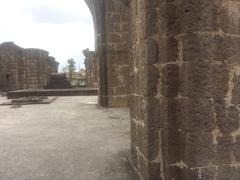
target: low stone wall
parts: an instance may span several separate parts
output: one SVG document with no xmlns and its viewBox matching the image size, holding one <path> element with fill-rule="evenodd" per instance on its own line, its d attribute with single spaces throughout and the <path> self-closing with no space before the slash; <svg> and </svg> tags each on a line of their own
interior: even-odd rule
<svg viewBox="0 0 240 180">
<path fill-rule="evenodd" d="M 58 64 L 53 57 L 50 57 L 48 52 L 40 49 L 25 49 L 18 46 L 11 42 L 8 42 L 0 44 L 0 90 L 6 90 L 25 89 L 34 88 L 32 89 L 40 88 L 44 88 L 48 80 L 49 75 L 53 73 L 58 73 Z"/>
</svg>

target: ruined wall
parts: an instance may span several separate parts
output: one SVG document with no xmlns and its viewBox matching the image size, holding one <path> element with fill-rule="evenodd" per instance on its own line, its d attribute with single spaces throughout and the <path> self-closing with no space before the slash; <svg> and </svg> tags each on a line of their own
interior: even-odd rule
<svg viewBox="0 0 240 180">
<path fill-rule="evenodd" d="M 89 49 L 87 49 L 83 51 L 83 53 L 85 56 L 85 66 L 86 70 L 87 84 L 88 87 L 98 88 L 99 86 L 99 64 L 98 60 L 94 51 L 89 51 Z"/>
<path fill-rule="evenodd" d="M 128 75 L 129 71 L 128 50 L 128 8 L 127 4 L 125 0 L 111 1 L 113 0 L 85 0 L 89 7 L 92 13 L 94 22 L 95 29 L 96 49 L 96 56 L 99 61 L 99 71 L 100 77 L 99 86 L 100 96 L 99 94 L 100 105 L 105 106 L 128 106 L 129 93 L 128 86 Z"/>
<path fill-rule="evenodd" d="M 15 80 L 17 79 L 19 75 L 18 70 L 19 65 L 24 63 L 22 59 L 21 60 L 22 54 L 21 48 L 19 48 L 5 43 L 0 45 L 0 89 L 16 89 L 17 86 L 18 88 L 18 82 Z M 21 59 L 19 63 L 15 60 L 17 59 Z M 22 67 L 20 66 L 21 68 L 19 69 L 20 73 L 22 71 Z M 23 80 L 21 76 L 20 77 L 20 81 L 22 82 Z"/>
<path fill-rule="evenodd" d="M 15 44 L 11 42 L 0 44 L 0 90 L 12 90 L 16 89 L 39 88 L 44 88 L 48 80 L 48 76 L 52 73 L 57 73 L 58 64 L 53 57 L 49 57 L 48 52 L 43 50 L 37 49 L 24 49 L 15 45 Z"/>
<path fill-rule="evenodd" d="M 121 103 L 121 99 L 116 98 L 116 103 L 112 97 L 120 97 L 116 90 L 120 81 L 118 70 L 119 64 L 114 65 L 114 63 L 124 62 L 123 67 L 129 63 L 130 69 L 121 75 L 130 80 L 129 86 L 131 91 L 130 107 L 131 111 L 131 141 L 132 163 L 141 180 L 194 180 L 198 179 L 209 180 L 231 180 L 240 179 L 240 131 L 239 127 L 240 77 L 240 2 L 232 0 L 129 0 L 124 1 L 98 0 L 86 0 L 92 12 L 95 24 L 97 47 L 97 56 L 100 60 L 100 105 L 104 106 Z M 127 34 L 128 30 L 124 28 L 122 22 L 127 23 L 129 19 L 130 35 Z M 127 41 L 122 41 L 122 35 L 129 39 L 130 47 L 127 54 Z M 128 13 L 128 3 L 130 8 Z"/>
<path fill-rule="evenodd" d="M 58 73 L 58 68 L 59 64 L 55 59 L 54 57 L 50 56 L 49 58 L 48 56 L 47 63 L 47 73 L 50 74 L 54 74 Z"/>
<path fill-rule="evenodd" d="M 170 0 L 132 0 L 130 5 L 131 19 L 131 55 L 132 59 L 131 70 L 134 74 L 134 86 L 132 90 L 133 96 L 131 102 L 131 119 L 132 159 L 135 168 L 141 180 L 194 180 L 198 179 L 207 180 L 231 180 L 240 179 L 240 131 L 239 127 L 240 77 L 240 2 L 231 0 Z"/>
</svg>

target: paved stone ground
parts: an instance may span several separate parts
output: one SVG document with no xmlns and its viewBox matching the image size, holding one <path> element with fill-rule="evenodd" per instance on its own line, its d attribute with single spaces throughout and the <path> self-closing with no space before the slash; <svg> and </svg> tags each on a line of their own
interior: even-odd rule
<svg viewBox="0 0 240 180">
<path fill-rule="evenodd" d="M 96 106 L 97 97 L 61 97 L 51 104 L 45 105 L 29 105 L 18 108 L 0 107 L 0 179 L 3 180 L 134 180 L 133 174 L 128 162 L 129 150 L 129 113 L 127 109 L 98 109 Z M 0 96 L 0 101 L 4 99 Z"/>
</svg>

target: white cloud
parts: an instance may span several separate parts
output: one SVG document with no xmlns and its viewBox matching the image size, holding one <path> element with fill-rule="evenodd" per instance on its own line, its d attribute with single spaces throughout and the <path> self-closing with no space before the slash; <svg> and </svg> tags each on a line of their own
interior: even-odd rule
<svg viewBox="0 0 240 180">
<path fill-rule="evenodd" d="M 52 56 L 56 57 L 56 60 L 60 62 L 60 69 L 64 65 L 68 58 L 74 58 L 83 68 L 83 57 L 81 53 L 82 50 L 87 48 L 94 49 L 94 33 L 91 14 L 83 0 L 10 0 L 0 0 L 1 5 L 0 8 L 0 42 L 11 41 L 15 42 L 16 44 L 25 48 L 40 48 L 49 51 Z"/>
</svg>

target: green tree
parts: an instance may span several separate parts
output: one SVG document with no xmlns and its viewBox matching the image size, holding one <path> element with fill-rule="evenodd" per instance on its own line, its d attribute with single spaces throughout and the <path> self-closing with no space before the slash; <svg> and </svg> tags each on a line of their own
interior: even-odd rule
<svg viewBox="0 0 240 180">
<path fill-rule="evenodd" d="M 74 59 L 70 58 L 72 59 L 68 59 L 67 64 L 67 66 L 65 67 L 66 71 L 69 73 L 69 77 L 70 83 L 73 79 L 73 74 L 76 70 L 76 61 L 75 63 Z"/>
</svg>

